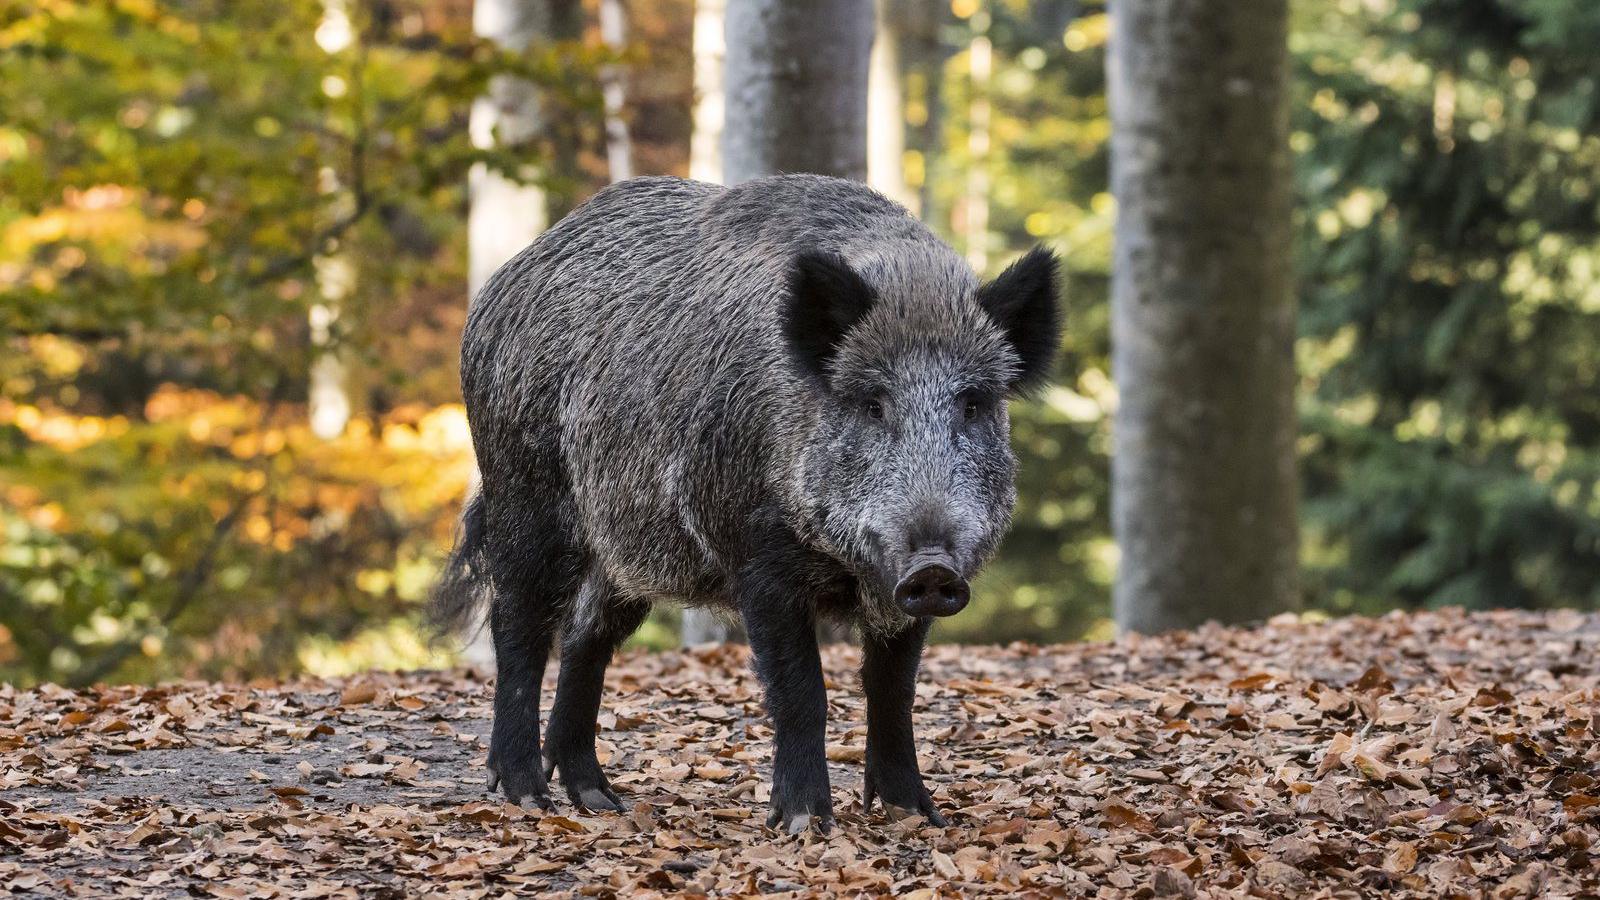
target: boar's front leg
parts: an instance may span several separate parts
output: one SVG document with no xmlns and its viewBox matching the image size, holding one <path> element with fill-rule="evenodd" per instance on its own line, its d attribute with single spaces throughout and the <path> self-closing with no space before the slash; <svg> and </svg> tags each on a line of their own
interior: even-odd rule
<svg viewBox="0 0 1600 900">
<path fill-rule="evenodd" d="M 826 696 L 817 642 L 814 612 L 805 595 L 803 575 L 777 558 L 754 563 L 743 573 L 736 591 L 758 674 L 764 685 L 767 709 L 774 729 L 774 759 L 769 827 L 781 827 L 790 834 L 800 834 L 813 825 L 825 834 L 832 828 L 833 816 L 825 752 Z"/>
<path fill-rule="evenodd" d="M 862 679 L 867 702 L 868 723 L 863 808 L 869 811 L 875 797 L 883 802 L 885 813 L 892 819 L 919 814 L 938 826 L 946 823 L 924 785 L 916 757 L 912 717 L 917 672 L 930 620 L 922 617 L 897 634 L 887 636 L 868 634 L 864 637 Z"/>
</svg>

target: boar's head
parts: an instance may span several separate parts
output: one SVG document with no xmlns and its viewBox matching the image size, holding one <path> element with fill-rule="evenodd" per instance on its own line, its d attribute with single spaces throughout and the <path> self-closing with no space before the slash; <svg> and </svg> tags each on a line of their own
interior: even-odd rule
<svg viewBox="0 0 1600 900">
<path fill-rule="evenodd" d="M 1008 398 L 1045 381 L 1058 343 L 1055 258 L 1047 250 L 1035 248 L 991 283 L 981 285 L 954 253 L 887 252 L 852 266 L 839 256 L 818 251 L 798 255 L 790 274 L 784 333 L 795 364 L 819 400 L 817 423 L 801 451 L 801 490 L 814 527 L 826 546 L 856 570 L 871 591 L 880 623 L 954 614 L 968 604 L 970 579 L 992 554 L 1008 525 L 1015 499 L 1015 461 L 1009 442 Z"/>
</svg>

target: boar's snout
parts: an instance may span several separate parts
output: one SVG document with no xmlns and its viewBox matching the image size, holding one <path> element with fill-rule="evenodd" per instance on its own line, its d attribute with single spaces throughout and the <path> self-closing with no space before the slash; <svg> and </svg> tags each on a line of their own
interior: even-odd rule
<svg viewBox="0 0 1600 900">
<path fill-rule="evenodd" d="M 952 615 L 962 610 L 971 598 L 969 584 L 959 573 L 951 556 L 941 548 L 920 551 L 911 557 L 895 588 L 895 599 L 907 615 L 915 617 Z"/>
</svg>

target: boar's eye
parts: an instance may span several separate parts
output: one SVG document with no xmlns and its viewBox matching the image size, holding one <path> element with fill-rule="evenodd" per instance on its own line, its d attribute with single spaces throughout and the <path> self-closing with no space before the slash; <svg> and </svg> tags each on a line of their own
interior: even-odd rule
<svg viewBox="0 0 1600 900">
<path fill-rule="evenodd" d="M 866 405 L 866 410 L 869 417 L 875 420 L 882 420 L 885 415 L 884 405 L 880 399 L 875 398 L 868 401 Z"/>
<path fill-rule="evenodd" d="M 972 422 L 979 418 L 988 408 L 988 399 L 976 391 L 964 391 L 955 398 L 956 405 L 961 411 L 963 422 Z"/>
</svg>

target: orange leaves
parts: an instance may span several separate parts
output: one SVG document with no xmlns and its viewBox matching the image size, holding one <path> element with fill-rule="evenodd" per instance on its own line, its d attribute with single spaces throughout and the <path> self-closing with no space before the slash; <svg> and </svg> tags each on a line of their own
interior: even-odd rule
<svg viewBox="0 0 1600 900">
<path fill-rule="evenodd" d="M 38 628 L 0 630 L 0 676 L 20 680 L 156 679 L 184 675 L 243 677 L 297 667 L 348 671 L 361 665 L 415 663 L 424 650 L 416 636 L 385 633 L 406 624 L 433 579 L 432 561 L 448 541 L 473 468 L 464 412 L 458 404 L 400 409 L 375 422 L 358 422 L 331 442 L 312 436 L 303 409 L 287 403 L 267 409 L 247 398 L 165 385 L 145 402 L 146 418 L 100 418 L 0 399 L 0 430 L 19 429 L 28 451 L 0 460 L 0 530 L 11 535 L 41 618 Z M 372 622 L 369 632 L 343 638 L 343 645 L 320 633 L 331 619 Z M 195 570 L 207 574 L 204 583 L 189 588 L 183 578 Z M 122 662 L 107 672 L 97 668 L 103 661 Z"/>
</svg>

